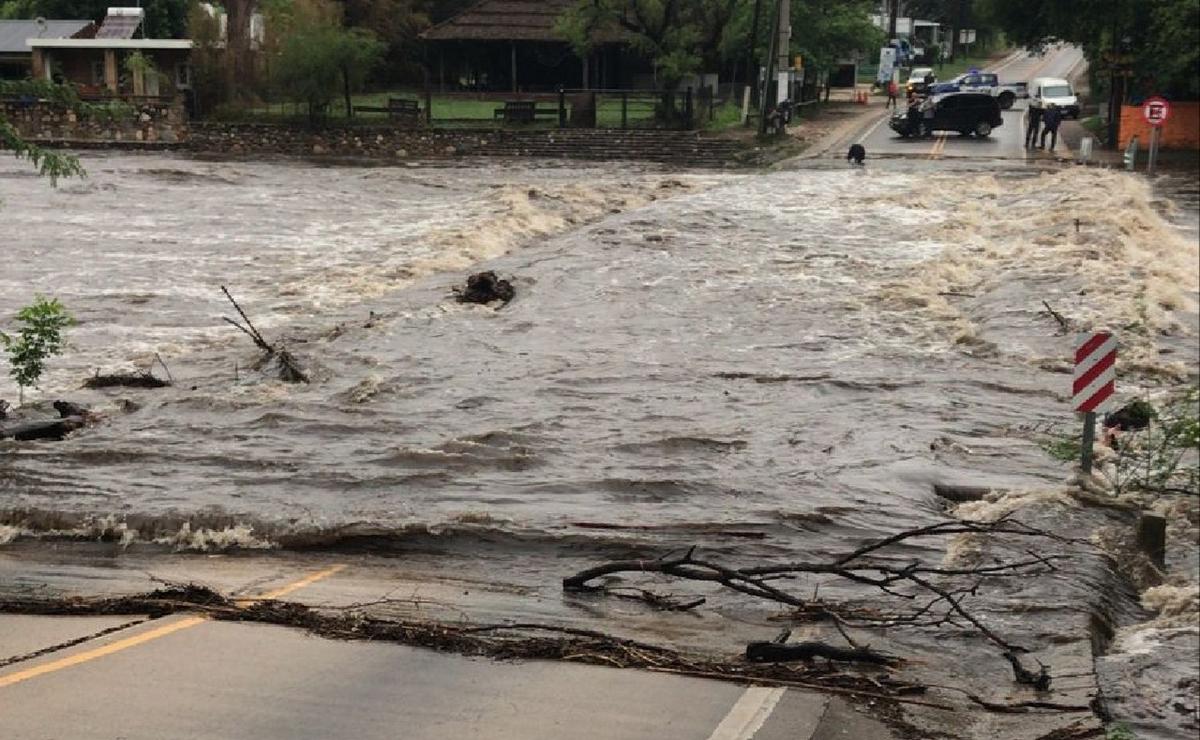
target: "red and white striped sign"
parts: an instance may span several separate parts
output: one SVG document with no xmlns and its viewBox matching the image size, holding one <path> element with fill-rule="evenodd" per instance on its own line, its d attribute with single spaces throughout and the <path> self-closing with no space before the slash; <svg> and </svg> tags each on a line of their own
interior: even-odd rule
<svg viewBox="0 0 1200 740">
<path fill-rule="evenodd" d="M 1115 364 L 1117 353 L 1117 340 L 1110 332 L 1098 332 L 1089 334 L 1079 334 L 1076 338 L 1075 365 L 1073 387 L 1073 404 L 1076 412 L 1094 412 L 1106 409 L 1108 402 L 1115 393 Z"/>
</svg>

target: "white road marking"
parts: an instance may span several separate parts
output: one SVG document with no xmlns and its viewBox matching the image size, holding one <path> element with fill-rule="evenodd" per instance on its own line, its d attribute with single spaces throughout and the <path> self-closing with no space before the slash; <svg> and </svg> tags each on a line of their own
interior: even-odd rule
<svg viewBox="0 0 1200 740">
<path fill-rule="evenodd" d="M 998 73 L 1003 69 L 1009 66 L 1025 56 L 1027 52 L 1023 48 L 1011 54 L 989 70 L 994 73 Z"/>
<path fill-rule="evenodd" d="M 890 114 L 884 113 L 886 114 L 882 117 L 863 134 L 857 141 L 857 143 L 862 144 L 871 137 L 882 123 L 888 120 Z"/>
<path fill-rule="evenodd" d="M 751 740 L 767 720 L 786 691 L 784 687 L 763 687 L 753 686 L 748 688 L 733 706 L 725 717 L 709 736 L 708 740 Z"/>
</svg>

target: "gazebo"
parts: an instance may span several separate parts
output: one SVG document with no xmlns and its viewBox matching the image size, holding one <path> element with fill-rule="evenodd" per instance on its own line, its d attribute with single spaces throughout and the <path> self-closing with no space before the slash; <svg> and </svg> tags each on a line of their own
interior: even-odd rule
<svg viewBox="0 0 1200 740">
<path fill-rule="evenodd" d="M 615 34 L 587 57 L 580 59 L 556 27 L 558 19 L 577 0 L 481 0 L 462 12 L 425 31 L 421 37 L 432 43 L 436 56 L 436 76 L 439 90 L 466 89 L 481 91 L 545 92 L 562 87 L 614 87 L 623 83 L 620 59 L 623 53 L 619 40 Z"/>
</svg>

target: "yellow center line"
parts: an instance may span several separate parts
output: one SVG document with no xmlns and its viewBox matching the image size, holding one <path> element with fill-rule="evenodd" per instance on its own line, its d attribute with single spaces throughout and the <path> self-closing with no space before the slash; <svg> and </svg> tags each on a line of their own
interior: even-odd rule
<svg viewBox="0 0 1200 740">
<path fill-rule="evenodd" d="M 315 572 L 303 578 L 252 598 L 252 601 L 276 599 L 280 598 L 337 573 L 345 568 L 345 564 L 337 564 L 323 570 Z"/>
<path fill-rule="evenodd" d="M 168 623 L 156 628 L 106 645 L 12 673 L 0 676 L 0 688 L 13 685 L 46 674 L 98 659 L 209 621 L 210 617 L 201 615 L 187 617 Z M 339 564 L 310 574 L 302 578 L 254 598 L 253 600 L 273 599 L 282 597 L 330 576 L 344 569 L 345 565 Z"/>
<path fill-rule="evenodd" d="M 146 632 L 97 648 L 11 674 L 0 676 L 0 688 L 15 684 L 45 674 L 90 661 L 200 624 L 208 620 L 207 616 L 193 616 L 176 621 Z"/>
</svg>

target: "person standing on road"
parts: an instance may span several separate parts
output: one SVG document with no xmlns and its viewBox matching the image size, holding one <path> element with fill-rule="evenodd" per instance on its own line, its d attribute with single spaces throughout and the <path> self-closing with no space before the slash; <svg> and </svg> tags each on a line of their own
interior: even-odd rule
<svg viewBox="0 0 1200 740">
<path fill-rule="evenodd" d="M 1054 151 L 1057 141 L 1057 132 L 1062 119 L 1062 111 L 1060 107 L 1055 104 L 1050 103 L 1042 116 L 1042 121 L 1043 127 L 1039 149 L 1045 149 L 1047 134 L 1051 137 L 1050 151 Z"/>
<path fill-rule="evenodd" d="M 894 78 L 888 82 L 887 89 L 887 95 L 888 97 L 885 109 L 889 107 L 894 109 L 898 107 L 898 84 Z"/>
<path fill-rule="evenodd" d="M 1043 109 L 1039 106 L 1031 106 L 1028 109 L 1028 120 L 1025 141 L 1026 148 L 1032 148 L 1036 146 L 1043 114 Z"/>
<path fill-rule="evenodd" d="M 932 136 L 933 132 L 933 122 L 935 115 L 935 110 L 936 102 L 931 94 L 927 94 L 919 107 L 922 113 L 921 132 L 921 136 L 926 137 Z"/>
</svg>

